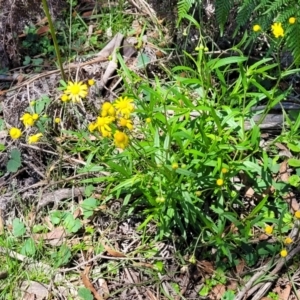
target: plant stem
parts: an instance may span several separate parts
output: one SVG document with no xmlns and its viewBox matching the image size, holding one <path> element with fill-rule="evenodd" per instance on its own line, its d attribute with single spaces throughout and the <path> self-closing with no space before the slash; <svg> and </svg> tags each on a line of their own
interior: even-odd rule
<svg viewBox="0 0 300 300">
<path fill-rule="evenodd" d="M 50 31 L 53 41 L 56 55 L 58 64 L 60 69 L 61 75 L 64 81 L 66 81 L 66 79 L 63 67 L 59 49 L 58 44 L 56 37 L 55 30 L 53 25 L 52 18 L 50 14 L 48 5 L 47 0 L 42 0 L 43 8 L 47 18 L 49 25 Z"/>
</svg>

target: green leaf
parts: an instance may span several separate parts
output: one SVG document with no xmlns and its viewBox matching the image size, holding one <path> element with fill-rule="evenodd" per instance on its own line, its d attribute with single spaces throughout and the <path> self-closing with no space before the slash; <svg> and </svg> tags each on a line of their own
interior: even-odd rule
<svg viewBox="0 0 300 300">
<path fill-rule="evenodd" d="M 82 225 L 79 219 L 75 219 L 73 215 L 70 212 L 66 217 L 63 222 L 63 224 L 68 232 L 72 233 L 76 233 L 82 226 Z"/>
<path fill-rule="evenodd" d="M 13 221 L 12 225 L 13 227 L 13 235 L 16 237 L 20 237 L 24 235 L 26 231 L 26 230 L 25 226 L 23 222 L 21 222 L 19 218 L 15 218 Z"/>
<path fill-rule="evenodd" d="M 141 54 L 139 54 L 137 63 L 137 68 L 142 69 L 140 68 L 145 68 L 151 61 L 150 57 L 147 54 L 143 53 Z"/>
<path fill-rule="evenodd" d="M 20 150 L 16 149 L 12 149 L 11 153 L 10 154 L 10 159 L 7 164 L 7 171 L 10 172 L 16 172 L 19 168 L 21 165 L 21 154 Z"/>
<path fill-rule="evenodd" d="M 23 245 L 23 246 L 21 250 L 21 254 L 27 256 L 34 256 L 36 252 L 36 249 L 34 240 L 32 238 L 28 238 Z"/>
<path fill-rule="evenodd" d="M 297 145 L 290 143 L 287 144 L 287 145 L 290 150 L 294 152 L 300 152 L 300 146 L 298 143 Z"/>
<path fill-rule="evenodd" d="M 99 205 L 99 201 L 97 199 L 93 198 L 88 198 L 84 200 L 80 205 L 83 209 L 84 218 L 86 219 L 93 215 L 94 211 Z"/>
<path fill-rule="evenodd" d="M 57 252 L 52 252 L 52 254 L 51 256 L 54 261 L 54 265 L 55 267 L 59 267 L 66 264 L 70 261 L 71 257 L 71 252 L 69 248 L 65 245 L 63 244 L 59 249 Z"/>
<path fill-rule="evenodd" d="M 287 160 L 289 161 L 288 162 L 289 166 L 294 167 L 300 167 L 300 161 L 299 159 L 291 158 Z"/>
<path fill-rule="evenodd" d="M 61 222 L 63 215 L 63 213 L 59 211 L 55 211 L 50 213 L 50 218 L 51 222 L 55 225 L 57 225 Z"/>
<path fill-rule="evenodd" d="M 86 288 L 80 288 L 78 291 L 78 295 L 81 299 L 86 300 L 93 300 L 94 298 L 90 290 Z"/>
<path fill-rule="evenodd" d="M 234 64 L 246 61 L 249 58 L 245 57 L 233 56 L 231 57 L 229 57 L 221 59 L 218 58 L 211 60 L 207 63 L 207 67 L 211 70 L 213 70 L 221 67 L 227 65 Z"/>
</svg>

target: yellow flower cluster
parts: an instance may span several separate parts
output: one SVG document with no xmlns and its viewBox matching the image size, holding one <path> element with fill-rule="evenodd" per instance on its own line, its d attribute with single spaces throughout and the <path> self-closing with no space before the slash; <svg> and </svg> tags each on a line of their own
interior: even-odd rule
<svg viewBox="0 0 300 300">
<path fill-rule="evenodd" d="M 26 112 L 23 115 L 20 119 L 26 128 L 34 126 L 36 122 L 39 118 L 39 115 L 35 113 L 31 114 Z M 18 128 L 17 127 L 13 127 L 9 130 L 9 134 L 12 139 L 15 140 L 19 139 L 22 135 L 22 131 Z M 27 137 L 27 140 L 28 144 L 32 144 L 36 143 L 40 140 L 43 135 L 42 133 L 36 133 L 38 134 L 31 135 Z"/>
<path fill-rule="evenodd" d="M 120 130 L 116 130 L 113 136 L 116 147 L 123 149 L 127 147 L 129 143 L 129 139 L 128 135 L 121 130 L 133 130 L 133 125 L 132 121 L 129 117 L 134 110 L 133 100 L 127 97 L 119 97 L 114 103 L 106 102 L 103 104 L 100 113 L 96 120 L 88 125 L 89 132 L 93 132 L 97 129 L 103 137 L 112 137 L 113 129 L 112 125 L 115 122 L 117 126 Z"/>
<path fill-rule="evenodd" d="M 272 32 L 275 38 L 284 37 L 284 30 L 282 26 L 282 23 L 278 22 L 275 22 L 271 27 Z M 254 32 L 258 32 L 262 30 L 260 25 L 259 24 L 255 24 L 252 29 L 253 29 Z M 290 17 L 288 21 L 290 25 L 291 24 L 295 24 L 295 23 L 297 19 L 294 17 Z"/>
</svg>

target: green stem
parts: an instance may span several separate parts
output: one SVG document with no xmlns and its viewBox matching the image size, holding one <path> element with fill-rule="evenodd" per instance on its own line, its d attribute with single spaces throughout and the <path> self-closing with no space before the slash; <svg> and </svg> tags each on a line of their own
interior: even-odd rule
<svg viewBox="0 0 300 300">
<path fill-rule="evenodd" d="M 66 79 L 63 67 L 59 49 L 58 44 L 56 37 L 55 30 L 53 24 L 52 19 L 50 14 L 48 5 L 47 0 L 42 0 L 43 8 L 49 23 L 50 31 L 53 41 L 56 55 L 62 78 L 63 78 L 64 81 L 66 81 Z"/>
</svg>

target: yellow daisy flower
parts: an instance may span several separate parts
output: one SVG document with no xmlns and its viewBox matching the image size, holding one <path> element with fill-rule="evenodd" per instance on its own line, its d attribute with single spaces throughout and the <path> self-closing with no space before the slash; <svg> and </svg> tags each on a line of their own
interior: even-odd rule
<svg viewBox="0 0 300 300">
<path fill-rule="evenodd" d="M 286 249 L 282 249 L 280 253 L 281 257 L 283 257 L 283 258 L 287 256 L 288 254 L 287 250 Z"/>
<path fill-rule="evenodd" d="M 293 239 L 289 238 L 291 237 L 286 237 L 284 241 L 285 246 L 286 245 L 290 245 L 289 244 L 293 243 Z"/>
<path fill-rule="evenodd" d="M 294 24 L 296 22 L 296 18 L 294 17 L 290 17 L 289 20 L 288 20 L 290 24 Z"/>
<path fill-rule="evenodd" d="M 61 118 L 58 117 L 54 119 L 54 122 L 58 124 L 61 122 Z"/>
<path fill-rule="evenodd" d="M 91 133 L 92 132 L 97 128 L 97 126 L 96 122 L 93 122 L 88 125 L 88 129 Z"/>
<path fill-rule="evenodd" d="M 295 212 L 295 217 L 298 219 L 300 219 L 300 210 L 299 210 Z"/>
<path fill-rule="evenodd" d="M 147 124 L 151 123 L 152 119 L 151 121 L 151 118 L 147 117 L 149 118 L 146 118 L 145 122 L 146 120 L 146 123 L 149 123 Z"/>
<path fill-rule="evenodd" d="M 15 127 L 13 127 L 9 130 L 9 134 L 11 138 L 15 140 L 21 137 L 22 133 L 21 130 Z"/>
<path fill-rule="evenodd" d="M 228 169 L 224 167 L 221 169 L 221 173 L 225 174 L 228 173 Z"/>
<path fill-rule="evenodd" d="M 131 99 L 127 97 L 121 97 L 114 103 L 114 107 L 116 108 L 117 115 L 118 114 L 126 118 L 129 118 L 129 116 L 134 110 L 133 99 Z"/>
<path fill-rule="evenodd" d="M 264 230 L 266 234 L 271 235 L 273 231 L 273 227 L 268 225 L 269 226 L 266 226 Z"/>
<path fill-rule="evenodd" d="M 111 135 L 111 129 L 109 125 L 112 123 L 112 119 L 109 117 L 98 117 L 95 123 L 99 131 L 102 135 L 104 137 L 110 137 Z"/>
<path fill-rule="evenodd" d="M 131 120 L 124 118 L 120 118 L 119 121 L 118 125 L 121 127 L 126 127 L 130 130 L 134 129 L 133 128 L 133 125 Z"/>
<path fill-rule="evenodd" d="M 260 31 L 261 30 L 261 26 L 257 24 L 256 23 L 253 27 L 253 31 L 256 32 Z"/>
<path fill-rule="evenodd" d="M 94 79 L 90 79 L 89 81 L 88 79 L 88 84 L 89 86 L 93 86 L 95 84 L 95 80 Z"/>
<path fill-rule="evenodd" d="M 282 28 L 282 24 L 280 23 L 275 23 L 271 26 L 273 34 L 276 37 L 274 38 L 284 37 L 284 29 Z"/>
<path fill-rule="evenodd" d="M 28 144 L 33 144 L 38 142 L 43 135 L 42 133 L 37 133 L 39 134 L 32 135 L 28 137 Z"/>
<path fill-rule="evenodd" d="M 60 96 L 62 102 L 66 102 L 70 100 L 68 95 L 64 94 L 62 94 L 61 97 Z"/>
<path fill-rule="evenodd" d="M 220 178 L 221 179 L 217 179 L 216 183 L 218 186 L 222 186 L 224 184 L 224 180 Z"/>
<path fill-rule="evenodd" d="M 124 133 L 120 131 L 116 131 L 116 133 L 114 135 L 114 140 L 116 147 L 123 149 L 124 149 L 128 146 L 129 140 L 128 136 Z"/>
<path fill-rule="evenodd" d="M 34 117 L 33 119 L 33 116 L 29 113 L 24 113 L 24 114 L 20 119 L 23 123 L 25 127 L 32 126 L 33 126 L 36 120 L 36 115 L 38 114 L 34 114 L 35 119 Z"/>
<path fill-rule="evenodd" d="M 65 89 L 65 93 L 69 98 L 73 102 L 80 102 L 80 100 L 86 97 L 88 93 L 88 89 L 87 85 L 82 83 L 83 82 L 68 82 L 68 85 L 66 91 Z"/>
</svg>

